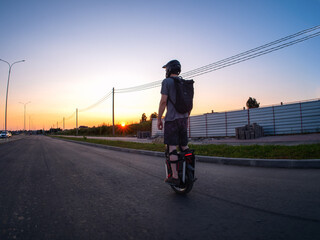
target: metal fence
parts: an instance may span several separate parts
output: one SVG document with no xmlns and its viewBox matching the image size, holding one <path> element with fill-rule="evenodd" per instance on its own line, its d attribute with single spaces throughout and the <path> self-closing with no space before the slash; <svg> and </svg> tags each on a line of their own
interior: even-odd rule
<svg viewBox="0 0 320 240">
<path fill-rule="evenodd" d="M 211 113 L 189 117 L 188 136 L 192 138 L 203 137 L 221 137 L 226 136 L 228 137 L 235 136 L 235 128 L 244 126 L 248 124 L 256 123 L 263 127 L 265 135 L 294 134 L 320 132 L 320 99 L 309 101 L 272 106 L 244 110 L 215 113 Z M 152 137 L 161 136 L 163 135 L 163 130 L 161 131 L 157 129 L 157 123 L 156 119 L 153 119 L 152 124 Z"/>
</svg>

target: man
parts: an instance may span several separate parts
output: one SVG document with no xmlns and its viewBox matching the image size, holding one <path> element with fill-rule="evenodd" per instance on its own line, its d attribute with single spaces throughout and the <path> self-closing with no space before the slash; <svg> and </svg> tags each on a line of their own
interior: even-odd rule
<svg viewBox="0 0 320 240">
<path fill-rule="evenodd" d="M 178 145 L 182 147 L 181 151 L 188 149 L 188 138 L 187 133 L 188 119 L 190 112 L 185 113 L 181 113 L 176 110 L 173 103 L 176 103 L 176 92 L 175 83 L 173 78 L 178 78 L 181 71 L 181 66 L 180 62 L 176 60 L 172 60 L 162 67 L 166 69 L 166 78 L 162 82 L 161 95 L 161 99 L 159 105 L 158 118 L 157 125 L 159 130 L 163 129 L 162 115 L 167 107 L 167 110 L 165 118 L 164 133 L 164 144 L 167 144 L 169 152 L 170 161 L 174 161 L 178 160 L 177 150 L 176 147 Z M 176 163 L 171 163 L 172 175 L 165 179 L 165 182 L 171 184 L 176 185 L 180 185 Z"/>
</svg>

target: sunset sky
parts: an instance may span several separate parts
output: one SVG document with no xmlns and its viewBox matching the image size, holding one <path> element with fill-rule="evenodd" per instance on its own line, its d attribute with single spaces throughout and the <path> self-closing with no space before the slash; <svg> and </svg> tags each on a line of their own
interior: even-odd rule
<svg viewBox="0 0 320 240">
<path fill-rule="evenodd" d="M 171 59 L 178 59 L 182 65 L 182 73 L 223 59 L 306 29 L 320 25 L 320 0 L 194 0 L 130 1 L 86 0 L 63 1 L 27 0 L 0 0 L 0 58 L 11 63 L 24 59 L 27 61 L 13 65 L 10 82 L 8 104 L 8 130 L 23 129 L 24 107 L 19 102 L 32 102 L 27 105 L 27 129 L 48 129 L 57 125 L 62 128 L 62 117 L 68 118 L 65 128 L 75 128 L 75 108 L 83 109 L 97 102 L 114 88 L 120 89 L 162 80 L 165 74 L 161 67 Z M 320 36 L 293 46 L 194 78 L 195 82 L 195 100 L 192 115 L 229 110 L 242 109 L 249 96 L 256 98 L 262 106 L 311 99 L 320 98 Z M 157 112 L 160 98 L 160 87 L 129 93 L 115 94 L 115 123 L 127 123 L 138 122 L 143 112 L 149 117 L 151 113 Z M 95 126 L 112 123 L 112 106 L 111 97 L 91 110 L 79 112 L 79 125 Z M 4 128 L 5 101 L 8 73 L 8 65 L 0 61 L 0 129 Z"/>
</svg>

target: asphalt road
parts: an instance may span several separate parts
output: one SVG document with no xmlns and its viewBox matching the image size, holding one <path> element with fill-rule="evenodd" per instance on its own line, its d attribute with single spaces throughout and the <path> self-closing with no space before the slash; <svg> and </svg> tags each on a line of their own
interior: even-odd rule
<svg viewBox="0 0 320 240">
<path fill-rule="evenodd" d="M 163 181 L 165 172 L 163 158 L 114 151 L 82 145 L 42 136 L 31 136 L 21 140 L 0 144 L 0 239 L 153 239 L 283 239 L 320 239 L 320 169 L 277 169 L 229 166 L 206 163 L 197 163 L 196 174 L 198 178 L 191 193 L 186 196 L 178 196 Z"/>
</svg>

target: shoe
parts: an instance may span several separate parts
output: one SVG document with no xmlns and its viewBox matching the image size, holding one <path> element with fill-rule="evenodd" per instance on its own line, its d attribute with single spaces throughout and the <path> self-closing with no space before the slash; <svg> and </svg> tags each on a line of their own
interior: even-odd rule
<svg viewBox="0 0 320 240">
<path fill-rule="evenodd" d="M 169 183 L 167 184 L 172 185 L 179 186 L 180 184 L 180 179 L 172 178 L 174 177 L 170 177 L 165 179 L 165 183 Z"/>
</svg>

